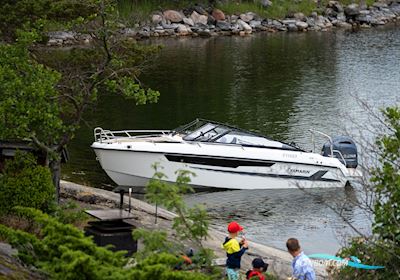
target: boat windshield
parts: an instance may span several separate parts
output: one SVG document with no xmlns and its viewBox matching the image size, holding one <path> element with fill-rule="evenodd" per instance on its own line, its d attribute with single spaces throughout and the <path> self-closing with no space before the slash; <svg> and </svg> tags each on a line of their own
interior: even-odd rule
<svg viewBox="0 0 400 280">
<path fill-rule="evenodd" d="M 174 132 L 181 135 L 183 140 L 188 141 L 210 142 L 232 144 L 236 144 L 250 146 L 258 146 L 278 148 L 284 149 L 297 150 L 296 148 L 278 141 L 268 139 L 264 136 L 248 131 L 237 128 L 227 125 L 205 120 L 200 120 L 198 119 L 184 126 L 175 129 Z"/>
</svg>

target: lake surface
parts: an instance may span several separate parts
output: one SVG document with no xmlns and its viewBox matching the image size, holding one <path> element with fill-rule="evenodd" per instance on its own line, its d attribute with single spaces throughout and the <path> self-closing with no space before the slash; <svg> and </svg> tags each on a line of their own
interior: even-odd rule
<svg viewBox="0 0 400 280">
<path fill-rule="evenodd" d="M 395 26 L 350 32 L 326 32 L 259 34 L 247 37 L 185 38 L 174 38 L 146 41 L 147 44 L 163 44 L 164 48 L 155 60 L 155 66 L 150 66 L 142 79 L 145 84 L 161 92 L 160 103 L 136 107 L 134 103 L 111 95 L 101 99 L 95 111 L 88 114 L 87 118 L 89 125 L 82 127 L 70 147 L 71 162 L 64 168 L 64 178 L 108 189 L 113 184 L 101 170 L 90 147 L 93 137 L 93 128 L 99 126 L 109 129 L 170 129 L 199 117 L 211 119 L 260 132 L 278 140 L 293 141 L 307 149 L 312 148 L 308 129 L 314 128 L 332 135 L 351 133 L 357 142 L 361 141 L 359 128 L 364 124 L 371 122 L 369 114 L 360 104 L 360 99 L 375 110 L 389 105 L 400 104 L 400 28 Z M 189 204 L 205 203 L 216 227 L 225 229 L 227 222 L 234 219 L 245 226 L 247 238 L 275 247 L 284 249 L 286 238 L 298 237 L 307 253 L 333 253 L 339 248 L 345 237 L 352 234 L 352 230 L 334 212 L 339 209 L 334 203 L 356 195 L 357 190 L 314 190 L 311 196 L 298 190 L 231 191 L 198 193 L 185 198 Z M 369 231 L 369 220 L 356 208 L 349 205 L 343 212 L 343 216 L 355 223 L 364 233 Z M 325 140 L 318 138 L 318 151 Z"/>
</svg>

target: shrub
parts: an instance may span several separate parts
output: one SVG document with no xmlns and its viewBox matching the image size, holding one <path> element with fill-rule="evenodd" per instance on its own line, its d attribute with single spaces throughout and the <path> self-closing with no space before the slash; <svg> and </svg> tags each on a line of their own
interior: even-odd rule
<svg viewBox="0 0 400 280">
<path fill-rule="evenodd" d="M 41 227 L 41 231 L 37 235 L 10 228 L 0 224 L 0 238 L 5 240 L 18 250 L 18 255 L 25 264 L 34 265 L 51 279 L 73 280 L 78 279 L 119 280 L 130 279 L 143 280 L 150 279 L 209 280 L 210 276 L 197 272 L 187 271 L 178 271 L 174 268 L 180 261 L 179 257 L 165 252 L 151 255 L 143 259 L 134 261 L 134 266 L 128 264 L 130 260 L 124 256 L 125 251 L 113 252 L 103 247 L 98 247 L 91 238 L 85 237 L 82 231 L 69 224 L 63 224 L 56 219 L 35 209 L 19 207 L 14 207 L 15 213 Z"/>
<path fill-rule="evenodd" d="M 14 206 L 20 206 L 36 208 L 46 212 L 48 212 L 53 208 L 54 202 L 54 187 L 49 169 L 38 165 L 33 155 L 27 153 L 17 152 L 15 159 L 7 162 L 2 176 L 0 180 L 0 212 L 5 213 L 9 213 Z"/>
<path fill-rule="evenodd" d="M 342 249 L 339 255 L 343 257 L 356 256 L 365 264 L 384 266 L 384 269 L 372 270 L 365 270 L 346 267 L 336 273 L 337 279 L 398 279 L 400 274 L 400 210 L 399 206 L 400 198 L 400 107 L 393 107 L 382 111 L 385 118 L 385 123 L 388 133 L 378 138 L 377 141 L 379 164 L 372 172 L 371 184 L 374 190 L 374 198 L 375 204 L 373 208 L 374 219 L 373 226 L 373 236 L 366 238 L 357 238 L 351 241 L 349 246 Z"/>
</svg>

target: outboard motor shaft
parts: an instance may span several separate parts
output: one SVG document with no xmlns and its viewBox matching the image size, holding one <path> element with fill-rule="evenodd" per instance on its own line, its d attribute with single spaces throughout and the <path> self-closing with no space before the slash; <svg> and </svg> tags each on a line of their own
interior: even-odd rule
<svg viewBox="0 0 400 280">
<path fill-rule="evenodd" d="M 345 164 L 347 168 L 356 168 L 358 165 L 358 157 L 357 148 L 355 143 L 350 137 L 344 136 L 337 136 L 332 139 L 332 145 L 329 141 L 323 145 L 322 151 L 322 155 L 327 157 L 331 157 L 331 147 L 333 150 L 333 156 L 338 159 L 344 164 Z M 345 162 L 342 162 L 344 158 Z"/>
</svg>

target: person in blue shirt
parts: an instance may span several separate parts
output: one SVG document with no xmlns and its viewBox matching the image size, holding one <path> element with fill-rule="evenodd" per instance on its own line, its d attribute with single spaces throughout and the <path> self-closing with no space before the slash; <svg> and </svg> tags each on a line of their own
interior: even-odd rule
<svg viewBox="0 0 400 280">
<path fill-rule="evenodd" d="M 315 280 L 316 278 L 315 274 L 311 260 L 307 257 L 301 249 L 300 245 L 298 240 L 294 238 L 287 239 L 286 246 L 289 253 L 293 256 L 292 267 L 292 278 L 300 280 Z"/>
</svg>

